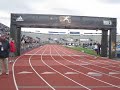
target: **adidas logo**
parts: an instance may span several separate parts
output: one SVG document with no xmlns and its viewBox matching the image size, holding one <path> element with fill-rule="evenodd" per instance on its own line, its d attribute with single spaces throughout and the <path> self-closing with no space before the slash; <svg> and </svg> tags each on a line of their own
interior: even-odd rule
<svg viewBox="0 0 120 90">
<path fill-rule="evenodd" d="M 22 17 L 20 16 L 15 20 L 18 21 L 24 21 Z"/>
</svg>

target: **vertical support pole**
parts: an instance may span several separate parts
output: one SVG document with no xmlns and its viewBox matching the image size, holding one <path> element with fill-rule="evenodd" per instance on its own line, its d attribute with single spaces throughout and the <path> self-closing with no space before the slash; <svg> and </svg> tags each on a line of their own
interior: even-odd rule
<svg viewBox="0 0 120 90">
<path fill-rule="evenodd" d="M 13 14 L 11 14 L 11 21 L 10 25 L 11 23 L 10 28 L 10 37 L 15 40 L 15 35 L 16 35 L 15 31 L 16 29 L 16 25 L 15 20 Z"/>
<path fill-rule="evenodd" d="M 110 30 L 109 41 L 109 58 L 111 58 L 111 59 L 116 57 L 116 28 L 114 28 Z"/>
<path fill-rule="evenodd" d="M 108 30 L 102 30 L 102 34 L 101 45 L 101 56 L 103 57 L 107 57 L 107 53 L 108 41 Z"/>
<path fill-rule="evenodd" d="M 10 32 L 10 36 L 15 42 L 16 50 L 16 54 L 15 52 L 16 56 L 19 56 L 21 51 L 20 48 L 21 42 L 20 38 L 21 40 L 21 28 L 16 26 L 17 25 L 11 25 Z"/>
<path fill-rule="evenodd" d="M 21 27 L 17 27 L 16 34 L 17 39 L 16 37 L 16 39 L 17 51 L 17 53 L 18 57 L 21 53 Z"/>
<path fill-rule="evenodd" d="M 16 36 L 16 29 L 17 29 L 16 25 L 14 25 L 12 24 L 10 28 L 10 36 L 14 41 L 16 39 L 15 34 Z"/>
<path fill-rule="evenodd" d="M 11 15 L 11 21 L 10 32 L 10 36 L 15 42 L 16 47 L 16 51 L 15 55 L 18 56 L 19 56 L 21 51 L 20 52 L 20 47 L 21 43 L 20 45 L 21 41 L 20 38 L 21 40 L 20 36 L 21 38 L 21 27 L 18 26 L 16 22 L 16 18 L 12 13 Z"/>
</svg>

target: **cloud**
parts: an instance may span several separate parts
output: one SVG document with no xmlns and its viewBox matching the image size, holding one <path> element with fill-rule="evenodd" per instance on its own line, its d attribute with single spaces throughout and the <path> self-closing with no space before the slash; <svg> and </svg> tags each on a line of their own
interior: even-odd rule
<svg viewBox="0 0 120 90">
<path fill-rule="evenodd" d="M 2 23 L 8 26 L 10 26 L 10 14 L 4 11 L 1 11 L 0 9 L 0 23 Z"/>
<path fill-rule="evenodd" d="M 98 0 L 104 3 L 108 3 L 115 4 L 120 4 L 120 0 Z"/>
<path fill-rule="evenodd" d="M 29 7 L 28 9 L 27 4 L 23 3 L 25 1 L 21 0 L 1 0 L 0 2 L 1 6 L 0 4 L 0 9 L 7 12 L 15 12 L 26 11 L 26 8 L 28 11 Z"/>
<path fill-rule="evenodd" d="M 120 8 L 120 5 L 111 5 L 103 3 L 100 3 L 100 0 L 89 0 L 91 1 L 85 0 L 74 0 L 76 1 L 72 0 L 1 0 L 0 3 L 1 3 L 0 8 L 0 10 L 5 11 L 9 13 L 30 13 L 47 14 L 60 14 L 75 15 L 84 16 L 82 15 L 87 16 L 100 16 L 105 17 L 103 16 L 107 17 L 106 16 L 110 17 L 114 16 L 112 17 L 118 17 L 116 13 L 118 13 L 116 9 L 116 8 Z M 106 1 L 113 1 L 111 0 L 103 0 Z M 113 12 L 110 11 L 112 10 Z"/>
<path fill-rule="evenodd" d="M 2 22 L 7 25 L 10 25 L 10 13 L 28 13 L 39 14 L 52 14 L 65 15 L 69 15 L 84 16 L 88 16 L 105 17 L 114 17 L 118 19 L 118 29 L 120 26 L 120 12 L 118 11 L 120 7 L 120 0 L 0 0 L 0 22 Z"/>
</svg>

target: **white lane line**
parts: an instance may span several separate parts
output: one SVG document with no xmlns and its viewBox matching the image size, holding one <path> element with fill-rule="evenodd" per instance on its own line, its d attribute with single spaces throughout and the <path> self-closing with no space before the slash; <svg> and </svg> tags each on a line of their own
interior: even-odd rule
<svg viewBox="0 0 120 90">
<path fill-rule="evenodd" d="M 118 65 L 119 68 L 120 66 L 120 61 L 112 60 L 113 59 L 108 59 L 107 61 L 107 59 L 102 62 L 104 63 L 106 63 L 109 64 L 107 63 L 112 64 Z M 101 57 L 101 58 L 105 59 L 102 57 Z M 114 65 L 114 67 L 115 67 L 115 66 Z"/>
<path fill-rule="evenodd" d="M 41 61 L 48 67 L 57 73 L 71 81 L 75 83 L 80 86 L 81 86 L 86 89 L 88 90 L 92 90 L 91 89 L 77 82 L 63 74 L 53 68 L 46 63 L 45 62 L 42 58 L 42 55 L 41 57 Z M 50 49 L 50 54 L 51 52 L 51 47 Z M 52 57 L 52 56 L 51 55 L 51 57 Z"/>
<path fill-rule="evenodd" d="M 106 67 L 95 65 L 97 64 L 93 64 L 93 62 L 97 62 L 96 63 L 105 65 L 105 64 L 91 60 L 83 57 L 83 58 L 88 60 L 92 62 L 88 62 L 92 64 L 90 65 L 92 65 L 102 68 L 109 70 L 115 71 L 117 71 Z M 79 61 L 86 62 L 82 60 L 81 60 Z M 114 66 L 115 67 L 119 68 L 120 67 Z M 76 59 L 73 57 L 72 57 L 72 58 Z M 70 56 L 69 54 L 68 56 Z M 66 55 L 67 55 L 67 54 L 66 53 Z M 110 66 L 110 65 L 109 64 L 109 66 Z M 120 71 L 119 70 L 119 72 L 120 72 Z"/>
<path fill-rule="evenodd" d="M 53 70 L 57 73 L 68 79 L 73 82 L 89 90 L 92 90 L 90 89 L 85 86 L 84 86 L 81 84 L 68 77 L 54 69 L 54 68 L 51 67 L 42 60 L 43 63 L 48 67 Z"/>
<path fill-rule="evenodd" d="M 92 65 L 90 63 L 82 63 L 78 65 L 83 66 Z"/>
<path fill-rule="evenodd" d="M 56 74 L 56 72 L 42 72 L 44 73 L 40 73 L 43 74 Z"/>
<path fill-rule="evenodd" d="M 119 88 L 120 88 L 120 87 L 107 82 L 101 80 L 88 75 L 76 70 L 69 67 L 63 64 L 62 64 L 55 60 L 55 61 L 64 66 L 76 72 L 84 75 L 91 78 L 101 82 L 114 87 Z"/>
<path fill-rule="evenodd" d="M 78 74 L 77 72 L 66 72 L 65 74 L 67 75 Z"/>
<path fill-rule="evenodd" d="M 71 68 L 59 62 L 54 59 L 55 61 L 64 66 L 74 71 L 82 74 L 86 76 L 94 79 L 101 82 L 112 86 L 118 88 L 120 88 L 119 86 L 109 83 L 99 79 L 93 77 L 83 73 L 84 72 L 81 72 L 77 70 Z M 59 54 L 63 59 L 68 61 L 70 61 L 64 58 Z M 56 52 L 58 53 L 57 50 Z M 55 48 L 55 50 L 56 50 L 56 49 Z"/>
<path fill-rule="evenodd" d="M 120 74 L 120 72 L 109 72 L 110 75 Z"/>
<path fill-rule="evenodd" d="M 96 67 L 99 67 L 104 69 L 113 71 L 113 72 L 118 72 L 117 70 L 114 70 L 103 66 L 100 66 L 92 63 L 91 65 L 96 66 Z M 75 59 L 74 57 L 71 57 Z M 84 63 L 85 61 L 82 61 Z M 87 60 L 89 60 L 88 58 Z M 77 60 L 77 59 L 76 59 Z M 81 60 L 80 60 L 81 61 Z M 120 71 L 119 72 L 120 72 Z"/>
<path fill-rule="evenodd" d="M 17 58 L 16 59 L 13 64 L 12 67 L 12 74 L 13 72 L 12 76 L 13 74 L 13 79 L 15 86 L 16 90 L 19 90 L 18 87 L 15 76 L 15 69 L 14 71 L 15 64 L 18 60 L 19 59 L 23 56 L 25 56 L 25 54 L 22 55 Z M 30 50 L 28 53 L 31 52 Z"/>
<path fill-rule="evenodd" d="M 80 65 L 71 61 L 66 59 L 66 61 L 70 62 L 70 63 L 72 63 L 81 67 L 94 71 L 94 72 L 97 72 L 117 79 L 120 79 L 120 77 L 117 77 L 117 76 L 112 76 L 112 75 L 101 72 L 94 69 L 89 68 L 82 65 Z M 73 57 L 68 55 L 70 57 L 76 60 L 81 61 L 81 60 L 79 60 Z M 83 63 L 88 63 L 88 62 L 84 62 L 84 61 L 82 61 Z M 118 72 L 118 71 L 114 71 L 114 72 Z M 103 68 L 103 67 L 100 67 L 100 68 Z M 59 50 L 61 50 L 60 48 Z M 67 54 L 64 52 L 67 55 Z M 96 66 L 96 65 L 93 65 Z M 58 48 L 57 49 L 58 49 Z M 99 67 L 99 66 L 98 66 Z M 113 71 L 113 70 L 112 70 Z"/>
<path fill-rule="evenodd" d="M 79 89 L 79 90 L 84 88 L 81 86 L 52 86 L 57 89 L 62 89 L 60 90 L 64 89 L 68 89 L 66 90 L 71 89 Z M 50 87 L 48 86 L 17 86 L 22 89 L 22 88 L 27 89 L 45 89 Z M 105 89 L 106 87 L 106 90 L 108 89 L 109 90 L 109 88 L 115 88 L 111 86 L 103 86 L 99 85 L 101 86 L 86 86 L 92 89 L 99 89 L 100 88 Z M 120 86 L 120 85 L 119 84 L 119 86 Z"/>
<path fill-rule="evenodd" d="M 43 54 L 43 56 L 47 56 L 50 55 L 51 56 L 50 54 Z M 52 56 L 58 56 L 58 54 L 52 54 Z M 81 55 L 70 55 L 70 56 L 81 56 Z M 37 55 L 42 55 L 42 54 L 34 54 L 35 55 L 37 56 Z M 33 54 L 25 54 L 27 56 L 27 55 L 33 55 Z M 65 54 L 62 54 L 62 56 L 66 56 Z M 83 55 L 82 55 L 83 56 Z"/>
<path fill-rule="evenodd" d="M 120 65 L 120 61 L 118 61 L 110 59 L 108 61 L 108 58 L 102 57 L 100 58 L 107 59 L 103 61 L 105 62 L 112 63 L 112 64 L 116 64 L 120 66 L 119 63 Z M 94 55 L 87 54 L 83 56 L 90 55 L 88 56 L 92 56 Z M 69 53 L 75 54 L 74 53 L 69 51 Z M 66 50 L 66 48 L 65 50 L 68 52 L 67 50 L 69 49 Z M 64 50 L 64 47 L 62 47 L 63 48 Z M 111 61 L 112 62 L 110 62 L 110 61 Z"/>
<path fill-rule="evenodd" d="M 112 64 L 105 62 L 101 62 L 100 60 L 100 62 L 93 60 L 88 60 L 92 62 L 91 63 L 95 64 L 94 63 L 100 64 L 103 65 L 107 65 L 104 67 L 113 67 L 120 68 L 120 67 L 116 66 L 115 66 Z M 101 65 L 99 65 L 99 66 L 100 66 Z"/>
<path fill-rule="evenodd" d="M 27 56 L 35 55 L 39 55 L 41 54 L 37 54 L 31 53 L 32 54 L 27 53 L 23 55 L 25 56 L 29 55 Z"/>
<path fill-rule="evenodd" d="M 102 76 L 102 74 L 101 73 L 93 72 L 89 72 L 86 74 L 93 76 Z"/>
<path fill-rule="evenodd" d="M 14 69 L 16 61 L 23 56 L 25 55 L 22 55 L 18 57 L 14 62 L 12 66 L 13 79 L 15 86 L 16 90 L 19 90 L 18 87 L 15 76 L 15 72 Z"/>
<path fill-rule="evenodd" d="M 114 64 L 116 64 L 120 66 L 120 61 L 109 59 L 105 57 L 100 57 L 106 60 L 103 61 Z M 87 54 L 84 56 L 88 56 L 88 55 L 93 57 L 93 55 Z M 69 49 L 64 49 L 67 51 Z M 74 53 L 69 51 L 69 52 L 74 54 Z M 62 47 L 63 49 L 65 48 L 63 47 Z"/>
<path fill-rule="evenodd" d="M 40 77 L 52 90 L 55 90 L 55 88 L 51 85 L 38 73 L 33 67 L 31 63 L 31 59 L 33 55 L 34 56 L 33 54 L 31 57 L 30 55 L 29 62 L 29 63 L 34 72 L 39 76 L 37 77 Z M 45 48 L 42 54 L 45 52 L 46 48 Z M 41 50 L 38 50 L 35 54 L 39 52 Z"/>
<path fill-rule="evenodd" d="M 17 73 L 18 74 L 30 74 L 34 72 L 25 71 L 22 71 Z"/>
</svg>

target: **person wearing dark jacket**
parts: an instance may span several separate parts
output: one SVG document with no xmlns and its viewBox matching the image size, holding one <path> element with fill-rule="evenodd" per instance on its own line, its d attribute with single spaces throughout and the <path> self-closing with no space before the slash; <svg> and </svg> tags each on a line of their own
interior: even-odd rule
<svg viewBox="0 0 120 90">
<path fill-rule="evenodd" d="M 2 75 L 3 71 L 2 67 L 2 63 L 4 63 L 3 67 L 4 65 L 5 67 L 5 71 L 7 76 L 9 73 L 8 62 L 9 52 L 9 48 L 10 48 L 8 40 L 7 41 L 5 36 L 1 36 L 0 39 L 0 75 Z"/>
</svg>

